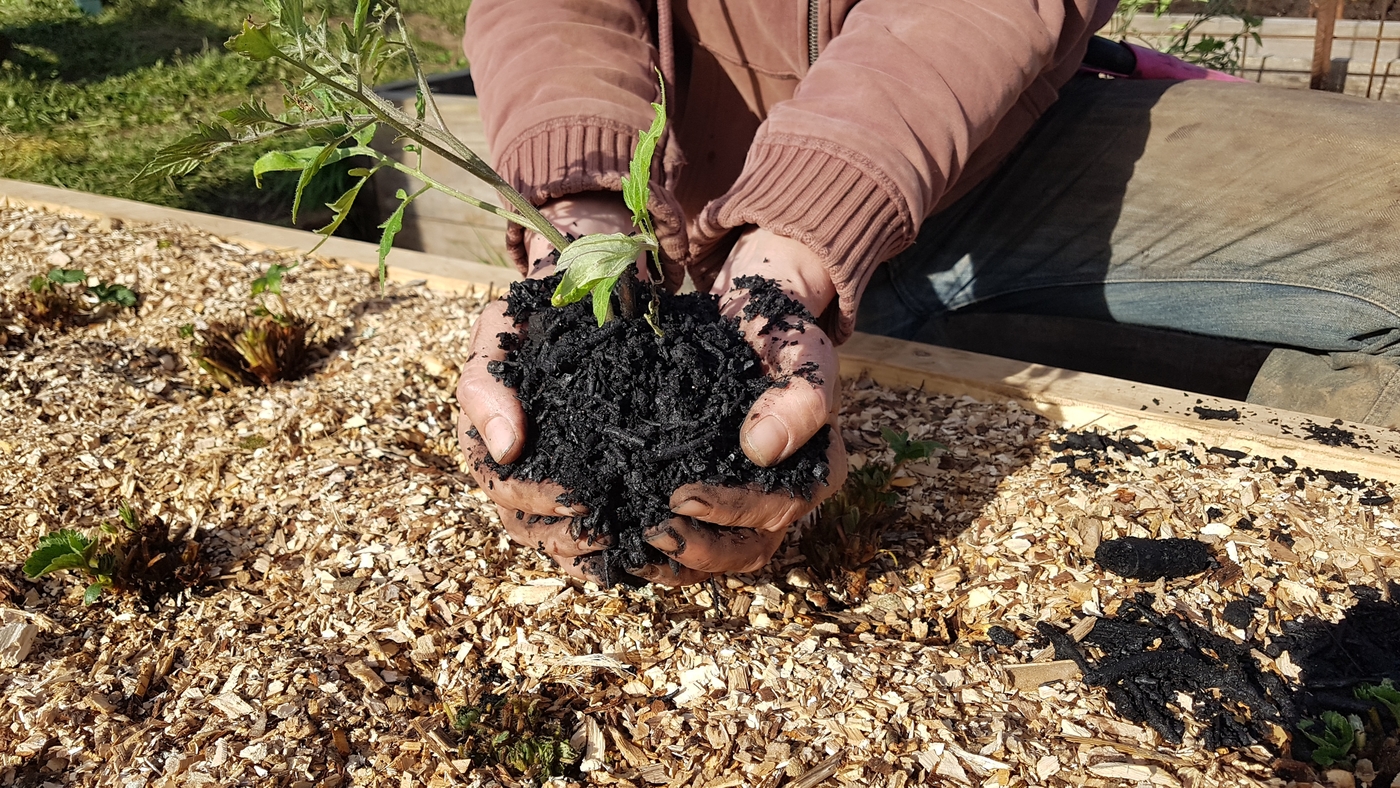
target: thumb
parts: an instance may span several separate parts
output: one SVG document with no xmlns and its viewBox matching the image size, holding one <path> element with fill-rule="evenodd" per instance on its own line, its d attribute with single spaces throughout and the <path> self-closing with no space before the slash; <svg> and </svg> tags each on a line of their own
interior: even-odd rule
<svg viewBox="0 0 1400 788">
<path fill-rule="evenodd" d="M 760 467 L 767 467 L 785 460 L 812 438 L 829 419 L 830 403 L 823 386 L 818 386 L 802 378 L 794 378 L 783 388 L 771 388 L 758 398 L 740 431 L 740 443 L 747 457 Z"/>
</svg>

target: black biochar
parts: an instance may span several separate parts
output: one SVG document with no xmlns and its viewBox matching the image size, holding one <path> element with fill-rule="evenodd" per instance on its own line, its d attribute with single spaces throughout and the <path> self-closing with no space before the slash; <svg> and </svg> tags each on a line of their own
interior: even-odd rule
<svg viewBox="0 0 1400 788">
<path fill-rule="evenodd" d="M 1148 581 L 1166 578 L 1170 579 L 1191 576 L 1211 569 L 1214 563 L 1208 546 L 1199 541 L 1190 539 L 1149 539 L 1137 537 L 1126 537 L 1101 542 L 1095 553 L 1095 560 L 1101 568 L 1119 576 Z"/>
</svg>

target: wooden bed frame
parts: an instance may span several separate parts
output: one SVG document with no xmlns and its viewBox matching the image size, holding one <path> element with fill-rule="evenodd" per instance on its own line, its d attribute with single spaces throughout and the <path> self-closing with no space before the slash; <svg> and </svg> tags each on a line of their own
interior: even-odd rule
<svg viewBox="0 0 1400 788">
<path fill-rule="evenodd" d="M 1308 438 L 1310 428 L 1335 426 L 1331 420 L 1163 387 L 859 333 L 840 348 L 842 377 L 868 376 L 883 385 L 920 387 L 933 392 L 969 396 L 982 401 L 1013 401 L 1067 427 L 1097 426 L 1111 431 L 1136 426 L 1149 436 L 1177 441 L 1191 440 L 1210 446 L 1278 459 L 1286 456 L 1307 467 L 1350 471 L 1367 477 L 1400 483 L 1400 431 L 1346 422 L 1334 424 L 1354 434 L 1356 446 L 1332 446 Z M 148 223 L 172 222 L 189 226 L 256 250 L 271 249 L 303 253 L 322 239 L 313 233 L 10 180 L 0 179 L 0 203 L 8 207 L 29 207 L 93 218 Z M 395 250 L 390 258 L 389 279 L 398 282 L 417 281 L 437 290 L 494 296 L 519 277 L 512 269 L 407 250 Z M 378 270 L 376 245 L 332 237 L 315 255 L 369 271 Z M 1206 418 L 1231 411 L 1239 415 L 1232 419 Z"/>
</svg>

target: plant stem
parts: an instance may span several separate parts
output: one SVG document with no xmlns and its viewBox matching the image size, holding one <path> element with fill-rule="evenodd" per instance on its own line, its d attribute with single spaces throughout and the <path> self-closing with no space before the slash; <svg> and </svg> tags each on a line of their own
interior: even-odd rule
<svg viewBox="0 0 1400 788">
<path fill-rule="evenodd" d="M 496 207 L 494 212 L 540 233 L 557 249 L 561 251 L 568 246 L 568 240 L 529 201 L 509 184 L 478 156 L 448 132 L 409 117 L 387 101 L 375 94 L 349 87 L 321 72 L 309 64 L 293 60 L 277 49 L 276 57 L 305 72 L 322 84 L 353 98 L 365 105 L 378 120 L 485 181 L 499 192 L 520 212 L 516 217 Z M 471 197 L 468 202 L 479 207 L 488 205 Z M 460 199 L 463 193 L 453 190 L 448 193 Z"/>
<path fill-rule="evenodd" d="M 531 229 L 537 229 L 521 215 L 481 200 L 437 181 L 420 170 L 387 157 L 375 151 L 375 153 L 385 165 L 409 175 L 427 184 L 426 188 L 435 189 L 471 205 Z M 415 197 L 424 191 L 420 190 Z"/>
</svg>

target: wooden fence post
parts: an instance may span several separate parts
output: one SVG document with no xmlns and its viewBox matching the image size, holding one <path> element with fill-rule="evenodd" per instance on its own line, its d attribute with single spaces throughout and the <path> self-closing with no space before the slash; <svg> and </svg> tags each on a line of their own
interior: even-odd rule
<svg viewBox="0 0 1400 788">
<path fill-rule="evenodd" d="M 1311 71 L 1310 88 L 1316 90 L 1326 90 L 1331 66 L 1331 54 L 1336 20 L 1342 9 L 1342 0 L 1314 0 L 1317 22 L 1315 35 L 1313 59 Z"/>
</svg>

